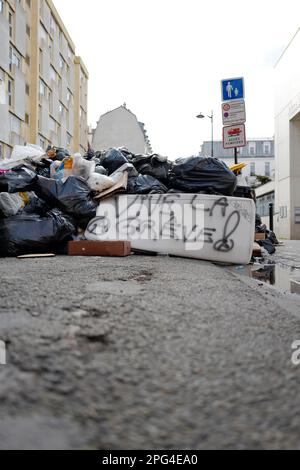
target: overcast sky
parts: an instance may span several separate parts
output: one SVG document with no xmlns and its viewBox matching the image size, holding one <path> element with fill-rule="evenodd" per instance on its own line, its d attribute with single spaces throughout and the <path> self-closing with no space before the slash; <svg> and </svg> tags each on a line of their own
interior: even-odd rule
<svg viewBox="0 0 300 470">
<path fill-rule="evenodd" d="M 247 121 L 247 138 L 274 136 L 273 87 L 274 64 L 300 25 L 300 0 L 288 0 L 280 2 L 272 0 L 207 0 L 53 0 L 75 43 L 78 55 L 81 55 L 90 73 L 89 94 L 89 122 L 94 125 L 102 114 L 119 106 L 126 102 L 129 109 L 136 114 L 139 120 L 145 123 L 154 150 L 173 158 L 197 153 L 203 140 L 211 140 L 210 120 L 197 120 L 195 116 L 201 111 L 208 114 L 214 109 L 215 117 L 215 139 L 222 139 L 220 79 L 244 76 L 246 89 Z"/>
</svg>

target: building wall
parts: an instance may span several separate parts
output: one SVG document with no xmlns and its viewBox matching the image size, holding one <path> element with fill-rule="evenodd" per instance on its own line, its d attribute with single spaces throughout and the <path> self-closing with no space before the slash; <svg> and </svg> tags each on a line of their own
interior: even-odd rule
<svg viewBox="0 0 300 470">
<path fill-rule="evenodd" d="M 68 148 L 72 151 L 84 151 L 87 146 L 87 95 L 88 73 L 81 59 L 75 55 L 75 47 L 51 0 L 0 0 L 0 142 L 1 158 L 9 157 L 14 144 L 35 143 L 45 148 L 49 144 Z"/>
<path fill-rule="evenodd" d="M 130 151 L 137 154 L 142 154 L 151 153 L 152 151 L 150 143 L 145 132 L 144 125 L 138 121 L 135 115 L 124 106 L 118 108 L 101 116 L 97 126 L 94 132 L 92 145 L 95 150 L 106 150 L 115 147 L 125 147 Z"/>
<path fill-rule="evenodd" d="M 275 176 L 275 167 L 274 144 L 274 139 L 254 139 L 248 141 L 248 146 L 239 149 L 238 156 L 239 162 L 247 163 L 247 167 L 242 171 L 245 176 L 267 176 L 274 180 Z M 221 141 L 216 141 L 214 144 L 214 156 L 224 161 L 229 167 L 235 164 L 233 149 L 225 150 Z M 204 142 L 200 154 L 202 156 L 211 156 L 211 142 Z"/>
<path fill-rule="evenodd" d="M 290 239 L 300 239 L 300 218 L 298 214 L 300 213 L 300 68 L 299 64 L 300 44 L 300 29 L 294 37 L 280 58 L 275 68 L 275 128 L 276 150 L 277 165 L 276 174 L 276 204 L 279 209 L 279 237 Z"/>
</svg>

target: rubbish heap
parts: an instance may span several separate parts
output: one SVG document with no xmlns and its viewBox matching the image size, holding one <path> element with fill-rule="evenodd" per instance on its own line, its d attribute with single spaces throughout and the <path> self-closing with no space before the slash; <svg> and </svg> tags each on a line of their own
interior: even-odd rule
<svg viewBox="0 0 300 470">
<path fill-rule="evenodd" d="M 65 149 L 51 147 L 46 151 L 34 145 L 15 146 L 10 160 L 0 162 L 0 257 L 11 257 L 39 253 L 67 254 L 67 242 L 81 238 L 91 219 L 95 218 L 99 206 L 105 198 L 117 194 L 140 195 L 185 193 L 194 194 L 205 194 L 223 196 L 234 196 L 237 189 L 237 176 L 221 161 L 215 158 L 191 157 L 172 162 L 167 158 L 157 154 L 149 155 L 134 155 L 124 148 L 110 150 L 103 152 L 94 152 L 90 148 L 85 156 L 78 154 L 72 155 Z"/>
</svg>

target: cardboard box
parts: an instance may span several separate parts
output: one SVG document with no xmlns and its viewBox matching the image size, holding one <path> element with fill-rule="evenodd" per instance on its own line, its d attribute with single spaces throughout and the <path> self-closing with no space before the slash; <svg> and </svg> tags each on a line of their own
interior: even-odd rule
<svg viewBox="0 0 300 470">
<path fill-rule="evenodd" d="M 252 256 L 256 258 L 260 258 L 262 255 L 262 248 L 256 243 L 254 243 L 253 247 L 253 251 Z"/>
<path fill-rule="evenodd" d="M 69 242 L 68 247 L 68 252 L 69 256 L 92 256 L 115 257 L 125 257 L 131 255 L 131 243 L 127 241 L 89 241 L 85 240 L 83 241 L 73 241 Z"/>
<path fill-rule="evenodd" d="M 266 234 L 264 233 L 255 233 L 255 241 L 261 241 L 266 240 Z"/>
</svg>

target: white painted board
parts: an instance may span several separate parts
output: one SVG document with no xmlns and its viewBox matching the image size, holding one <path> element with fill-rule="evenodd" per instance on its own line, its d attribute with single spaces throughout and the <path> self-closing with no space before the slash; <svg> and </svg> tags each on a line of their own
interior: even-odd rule
<svg viewBox="0 0 300 470">
<path fill-rule="evenodd" d="M 97 212 L 97 217 L 89 223 L 85 235 L 88 240 L 127 240 L 131 241 L 133 249 L 142 250 L 216 262 L 239 264 L 248 264 L 251 258 L 253 248 L 255 227 L 255 205 L 253 200 L 209 195 L 187 194 L 159 194 L 143 196 L 126 195 L 114 197 L 101 202 Z"/>
</svg>

